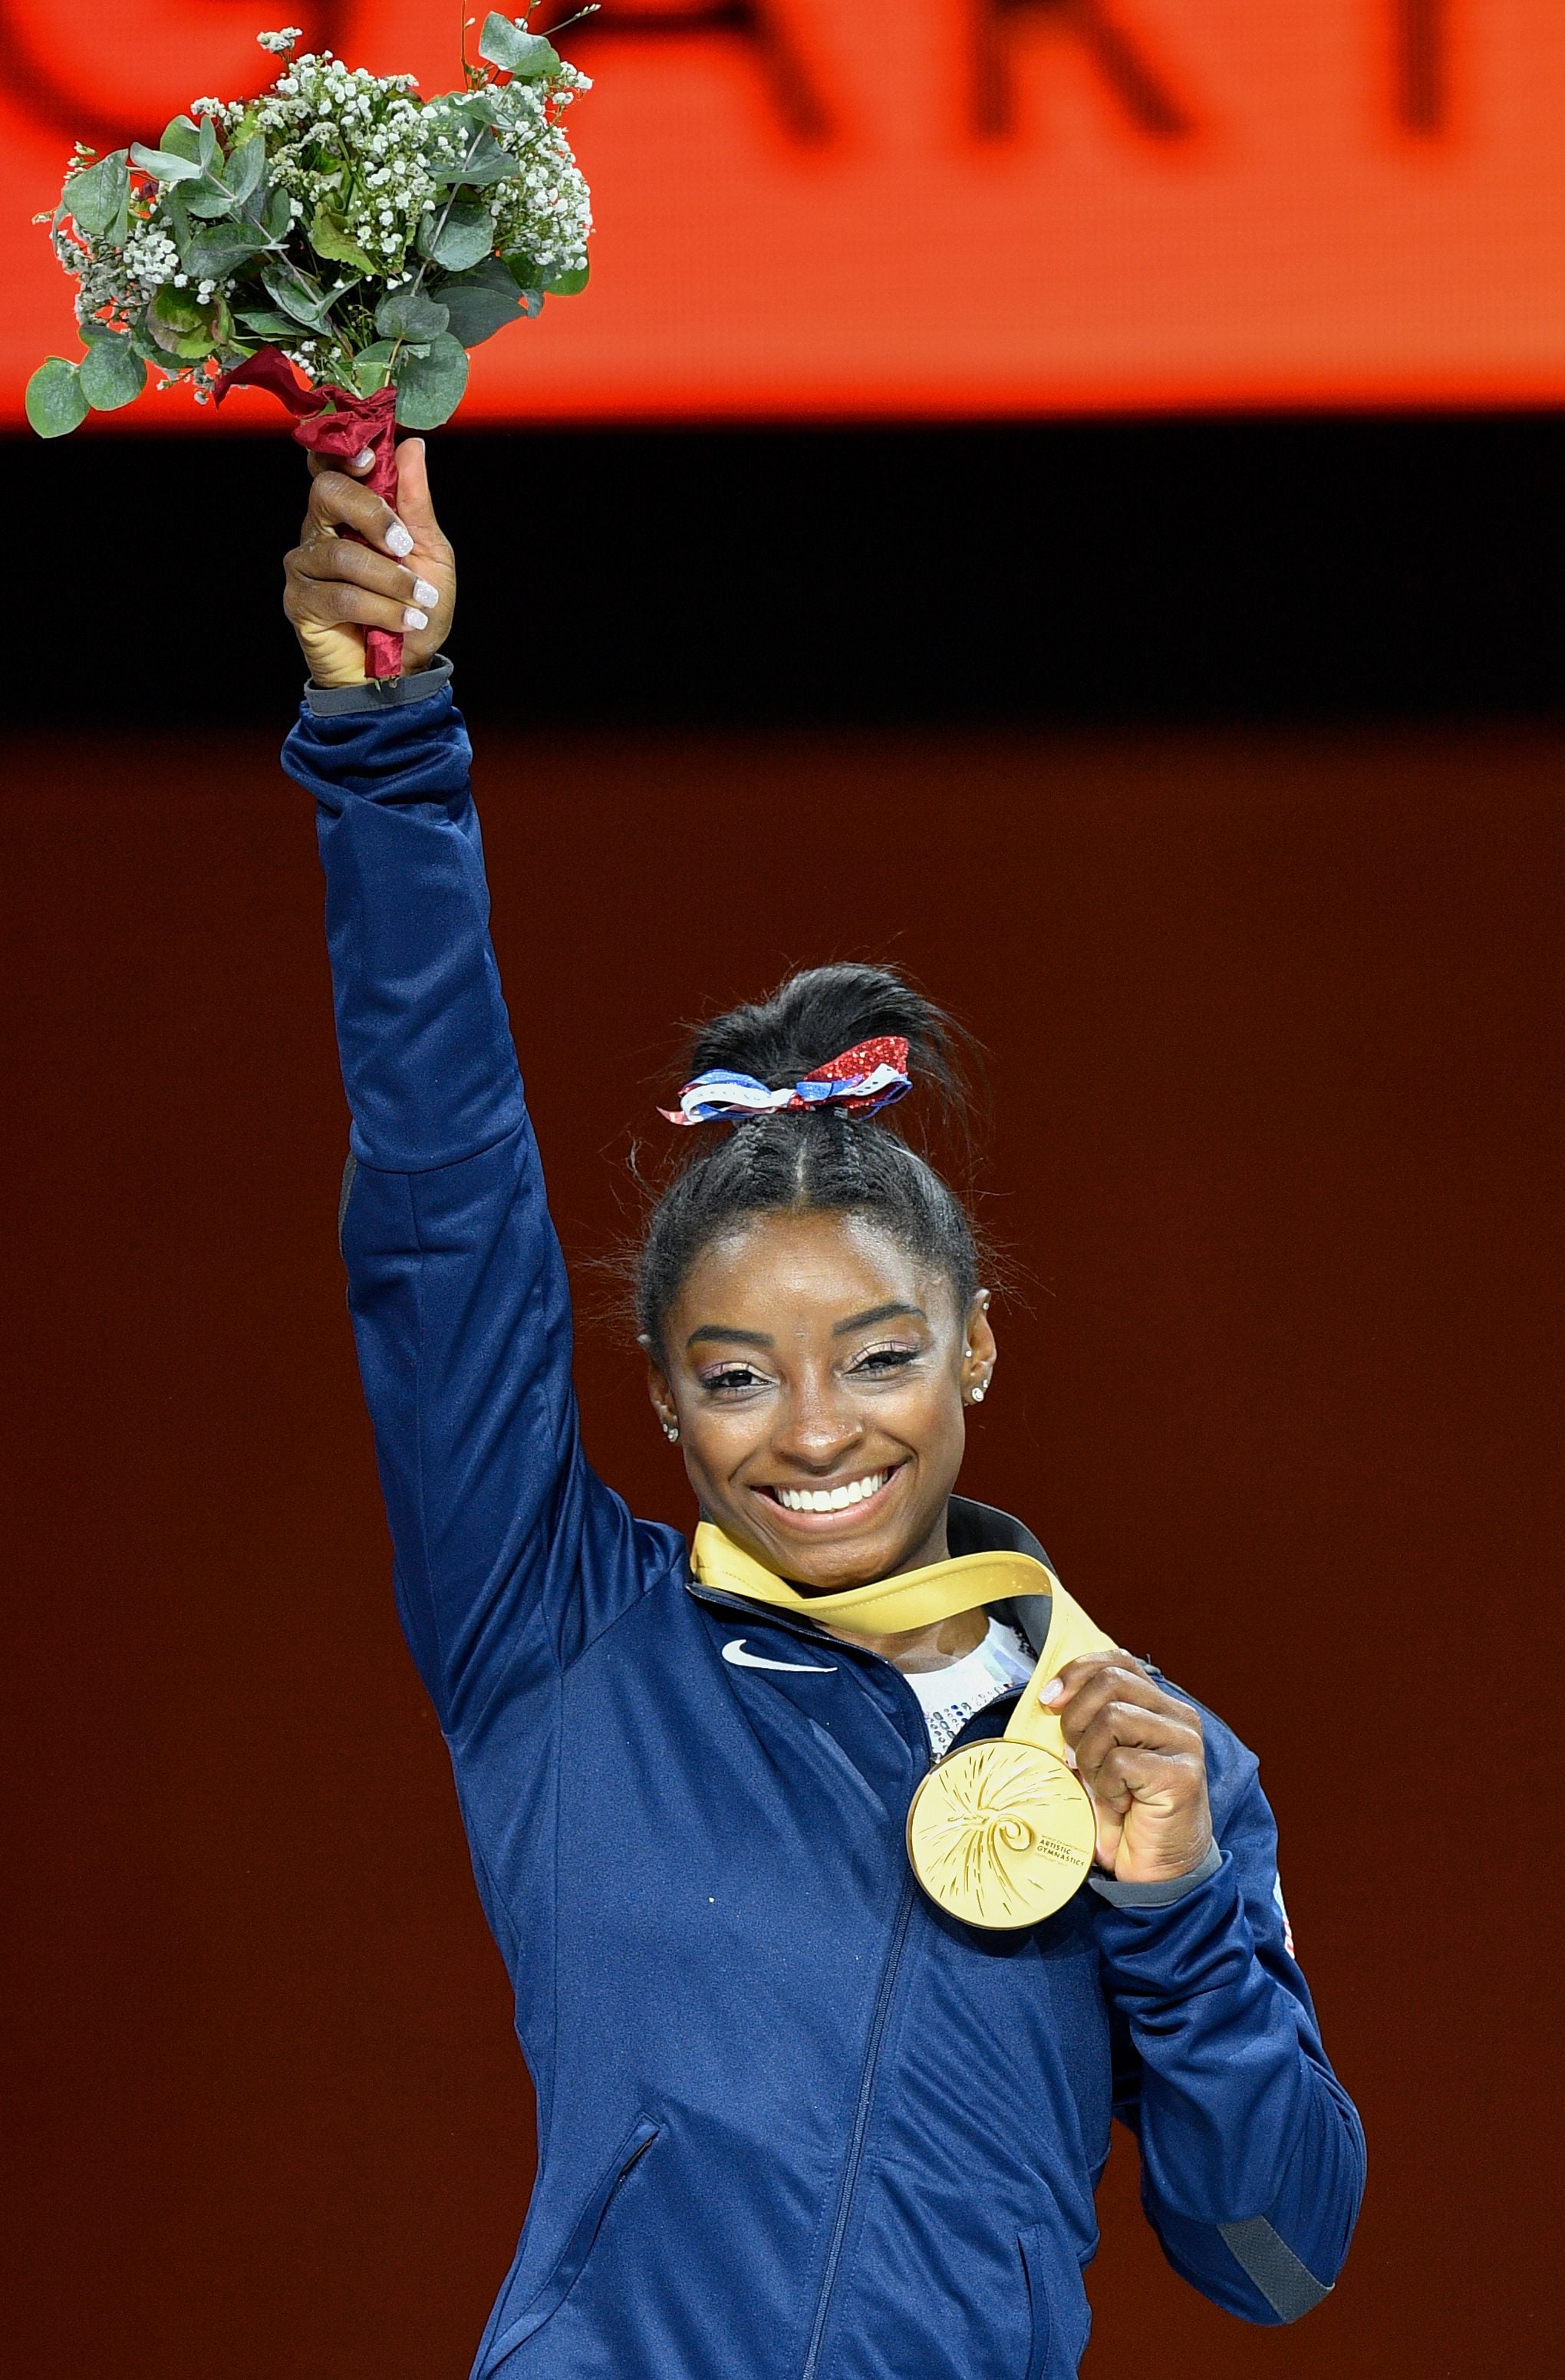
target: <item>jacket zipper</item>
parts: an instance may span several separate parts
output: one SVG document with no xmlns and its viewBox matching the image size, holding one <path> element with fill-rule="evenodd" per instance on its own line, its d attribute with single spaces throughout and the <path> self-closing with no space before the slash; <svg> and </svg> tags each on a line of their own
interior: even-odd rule
<svg viewBox="0 0 1565 2380">
<path fill-rule="evenodd" d="M 855 2114 L 832 2231 L 801 2380 L 816 2380 L 837 2277 L 851 2216 L 875 2089 L 880 2048 L 889 2017 L 896 1974 L 918 1888 L 910 1869 L 906 1875 L 871 2022 Z M 801 1627 L 792 1613 L 763 1608 L 761 1616 L 807 1642 L 834 1643 L 829 1633 L 807 1622 Z M 697 1586 L 694 1591 L 709 1605 L 752 1612 L 756 1608 L 728 1595 Z M 885 1661 L 911 1703 L 917 1700 L 893 1664 Z"/>
<path fill-rule="evenodd" d="M 896 1973 L 913 1908 L 916 1886 L 910 1873 L 906 1877 L 871 2022 L 855 2119 L 833 2228 L 801 2380 L 815 2380 L 855 2195 L 874 2095 L 880 2053 L 889 2017 Z"/>
</svg>

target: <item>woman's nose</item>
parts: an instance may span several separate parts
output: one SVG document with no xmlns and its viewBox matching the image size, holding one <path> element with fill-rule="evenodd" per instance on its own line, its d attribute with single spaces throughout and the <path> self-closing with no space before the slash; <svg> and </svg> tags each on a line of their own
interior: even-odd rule
<svg viewBox="0 0 1565 2380">
<path fill-rule="evenodd" d="M 778 1454 L 814 1471 L 831 1470 L 862 1433 L 862 1424 L 855 1413 L 826 1390 L 806 1390 L 793 1398 L 773 1441 Z"/>
</svg>

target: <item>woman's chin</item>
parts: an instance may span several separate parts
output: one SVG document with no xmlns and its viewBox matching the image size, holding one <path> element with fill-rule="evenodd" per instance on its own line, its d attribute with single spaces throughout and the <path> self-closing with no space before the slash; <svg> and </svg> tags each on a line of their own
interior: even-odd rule
<svg viewBox="0 0 1565 2380">
<path fill-rule="evenodd" d="M 866 1519 L 854 1512 L 794 1514 L 770 1506 L 746 1515 L 746 1526 L 730 1531 L 759 1559 L 805 1593 L 835 1594 L 875 1583 L 914 1564 L 919 1549 L 935 1532 L 922 1519 L 910 1529 L 906 1515 L 891 1512 Z"/>
</svg>

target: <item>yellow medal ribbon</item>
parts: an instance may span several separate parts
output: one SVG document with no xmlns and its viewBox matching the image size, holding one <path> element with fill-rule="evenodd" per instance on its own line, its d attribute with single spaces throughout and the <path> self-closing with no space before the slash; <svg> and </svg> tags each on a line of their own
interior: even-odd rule
<svg viewBox="0 0 1565 2380">
<path fill-rule="evenodd" d="M 929 1625 L 957 1613 L 1018 1597 L 1049 1595 L 1051 1619 L 1040 1657 L 1002 1736 L 957 1748 L 933 1766 L 915 1794 L 905 1827 L 909 1858 L 923 1889 L 950 1914 L 986 1928 L 1008 1929 L 1038 1923 L 1071 1899 L 1091 1868 L 1097 1829 L 1090 1795 L 1067 1761 L 1060 1719 L 1037 1700 L 1040 1690 L 1074 1658 L 1117 1648 L 1041 1561 L 1004 1550 L 960 1557 L 856 1588 L 821 1595 L 803 1595 L 744 1551 L 711 1523 L 701 1523 L 694 1536 L 692 1567 L 702 1585 L 854 1632 L 886 1634 Z"/>
</svg>

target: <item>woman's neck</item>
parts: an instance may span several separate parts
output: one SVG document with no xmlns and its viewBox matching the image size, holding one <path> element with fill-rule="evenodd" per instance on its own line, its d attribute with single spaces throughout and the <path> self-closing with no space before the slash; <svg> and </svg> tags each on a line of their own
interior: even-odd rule
<svg viewBox="0 0 1565 2380">
<path fill-rule="evenodd" d="M 829 1633 L 881 1657 L 906 1673 L 930 1672 L 945 1668 L 976 1650 L 988 1633 L 988 1612 L 981 1607 L 955 1613 L 924 1627 L 885 1634 L 874 1634 L 822 1621 Z"/>
</svg>

